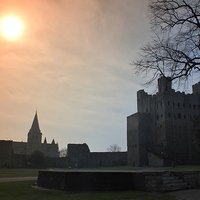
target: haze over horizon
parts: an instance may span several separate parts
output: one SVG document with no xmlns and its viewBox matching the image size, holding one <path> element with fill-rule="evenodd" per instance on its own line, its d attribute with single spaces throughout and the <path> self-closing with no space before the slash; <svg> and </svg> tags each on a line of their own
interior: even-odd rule
<svg viewBox="0 0 200 200">
<path fill-rule="evenodd" d="M 0 0 L 1 4 L 0 11 L 0 18 L 12 14 L 20 17 L 24 24 L 23 34 L 14 41 L 9 41 L 0 36 L 1 49 L 0 60 L 1 75 L 0 80 L 0 85 L 2 93 L 0 101 L 2 114 L 0 118 L 0 140 L 25 141 L 37 108 L 40 128 L 43 134 L 43 141 L 46 136 L 48 143 L 54 139 L 59 145 L 59 149 L 65 148 L 68 143 L 87 143 L 91 151 L 105 151 L 111 144 L 118 144 L 124 152 L 126 148 L 126 117 L 136 112 L 137 107 L 136 96 L 137 91 L 144 88 L 141 84 L 144 80 L 140 77 L 136 77 L 130 64 L 133 59 L 138 58 L 139 48 L 149 40 L 149 22 L 147 16 L 147 0 L 66 0 L 37 0 L 33 1 L 19 0 Z"/>
</svg>

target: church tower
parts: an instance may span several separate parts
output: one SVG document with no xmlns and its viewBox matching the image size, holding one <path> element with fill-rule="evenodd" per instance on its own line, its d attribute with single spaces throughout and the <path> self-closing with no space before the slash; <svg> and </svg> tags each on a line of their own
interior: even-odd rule
<svg viewBox="0 0 200 200">
<path fill-rule="evenodd" d="M 28 133 L 27 144 L 27 154 L 30 155 L 33 151 L 37 150 L 41 150 L 41 146 L 42 134 L 40 130 L 39 125 L 37 113 L 37 110 L 35 114 L 35 115 L 31 128 Z"/>
</svg>

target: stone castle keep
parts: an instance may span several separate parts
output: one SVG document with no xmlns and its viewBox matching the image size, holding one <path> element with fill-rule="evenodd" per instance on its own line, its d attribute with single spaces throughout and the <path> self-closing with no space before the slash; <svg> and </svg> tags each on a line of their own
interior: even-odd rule
<svg viewBox="0 0 200 200">
<path fill-rule="evenodd" d="M 191 94 L 187 94 L 179 92 L 175 92 L 172 88 L 170 78 L 162 77 L 158 79 L 158 92 L 154 95 L 150 95 L 140 89 L 137 93 L 137 113 L 134 114 L 127 117 L 127 139 L 128 161 L 129 166 L 159 165 L 165 165 L 178 163 L 181 164 L 188 164 L 200 162 L 200 155 L 196 149 L 195 145 L 193 143 L 193 136 L 192 132 L 193 124 L 193 120 L 195 117 L 200 115 L 200 83 L 196 84 L 192 86 L 193 91 Z"/>
<path fill-rule="evenodd" d="M 42 134 L 39 125 L 38 119 L 37 112 L 36 112 L 31 128 L 28 133 L 27 142 L 14 142 L 13 140 L 12 146 L 14 153 L 14 154 L 25 155 L 31 155 L 35 150 L 39 150 L 40 151 L 47 157 L 57 157 L 59 156 L 58 149 L 58 143 L 57 145 L 53 139 L 52 142 L 53 143 L 47 143 L 47 141 L 45 137 L 43 144 L 42 141 Z"/>
</svg>

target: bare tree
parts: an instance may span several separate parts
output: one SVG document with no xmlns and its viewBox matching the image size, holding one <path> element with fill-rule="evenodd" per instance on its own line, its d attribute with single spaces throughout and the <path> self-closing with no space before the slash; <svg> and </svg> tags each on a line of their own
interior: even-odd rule
<svg viewBox="0 0 200 200">
<path fill-rule="evenodd" d="M 110 145 L 107 149 L 107 151 L 112 152 L 120 152 L 121 151 L 121 147 L 120 147 L 116 144 L 112 144 L 114 145 Z"/>
<path fill-rule="evenodd" d="M 150 79 L 145 83 L 148 85 L 152 83 L 161 75 L 167 78 L 171 76 L 171 80 L 176 80 L 180 84 L 185 82 L 190 79 L 190 75 L 194 73 L 199 76 L 198 72 L 200 72 L 200 0 L 149 0 L 148 13 L 150 20 L 151 30 L 153 34 L 152 39 L 149 43 L 142 47 L 139 59 L 131 63 L 134 67 L 135 72 L 137 75 L 144 74 L 146 75 L 150 72 L 152 75 Z"/>
</svg>

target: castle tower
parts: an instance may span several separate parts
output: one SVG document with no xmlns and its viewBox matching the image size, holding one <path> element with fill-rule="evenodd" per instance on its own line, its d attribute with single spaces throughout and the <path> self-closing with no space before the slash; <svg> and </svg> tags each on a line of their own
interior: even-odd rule
<svg viewBox="0 0 200 200">
<path fill-rule="evenodd" d="M 164 92 L 172 90 L 171 83 L 171 78 L 169 77 L 163 77 L 163 76 L 159 78 L 158 81 L 158 92 L 160 93 L 164 93 Z"/>
<path fill-rule="evenodd" d="M 41 148 L 42 133 L 41 132 L 39 126 L 38 118 L 37 114 L 37 110 L 31 127 L 31 128 L 28 133 L 27 144 L 27 151 L 28 151 L 27 153 L 28 155 L 32 153 L 32 152 L 36 150 L 40 150 Z"/>
</svg>

